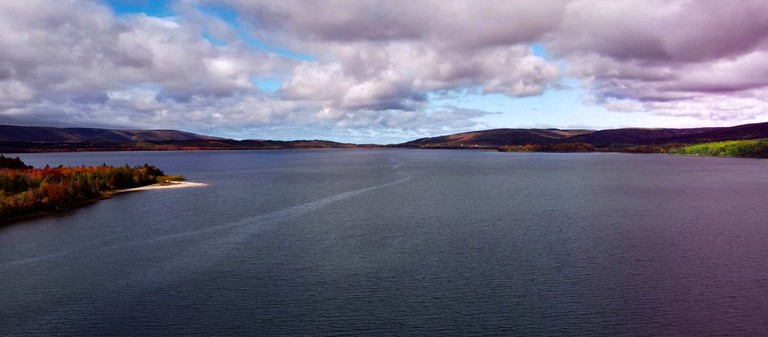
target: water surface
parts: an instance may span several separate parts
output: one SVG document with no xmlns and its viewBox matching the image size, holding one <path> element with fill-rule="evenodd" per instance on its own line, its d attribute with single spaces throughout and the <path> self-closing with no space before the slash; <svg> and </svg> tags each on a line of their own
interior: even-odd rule
<svg viewBox="0 0 768 337">
<path fill-rule="evenodd" d="M 759 335 L 768 329 L 768 232 L 765 193 L 768 189 L 768 161 L 757 160 L 614 154 L 524 154 L 469 151 L 387 150 L 326 150 L 322 151 L 260 151 L 33 154 L 20 155 L 29 165 L 155 164 L 171 174 L 181 174 L 208 187 L 129 193 L 71 212 L 0 227 L 0 335 L 254 335 L 599 335 L 614 336 Z"/>
</svg>

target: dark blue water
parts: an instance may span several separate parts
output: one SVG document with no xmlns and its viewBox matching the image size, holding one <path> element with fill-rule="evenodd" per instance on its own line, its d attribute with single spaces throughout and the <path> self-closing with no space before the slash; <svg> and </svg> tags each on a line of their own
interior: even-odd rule
<svg viewBox="0 0 768 337">
<path fill-rule="evenodd" d="M 0 335 L 18 336 L 191 335 L 589 335 L 622 336 L 762 335 L 768 328 L 768 214 L 765 196 L 768 189 L 768 161 L 756 160 L 610 154 L 522 154 L 466 151 L 332 150 L 316 151 L 100 153 L 22 155 L 22 159 L 33 165 L 153 164 L 193 181 L 208 183 L 207 187 L 129 193 L 71 212 L 0 227 Z"/>
</svg>

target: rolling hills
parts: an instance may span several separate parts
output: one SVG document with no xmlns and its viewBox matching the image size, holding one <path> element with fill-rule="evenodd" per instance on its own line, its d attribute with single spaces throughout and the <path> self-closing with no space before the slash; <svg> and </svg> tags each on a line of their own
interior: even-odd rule
<svg viewBox="0 0 768 337">
<path fill-rule="evenodd" d="M 359 145 L 319 140 L 300 140 L 288 141 L 266 140 L 235 140 L 208 136 L 174 130 L 131 130 L 88 128 L 63 128 L 47 127 L 0 125 L 0 152 L 12 153 L 17 152 L 58 152 L 81 151 L 152 151 L 175 150 L 230 150 L 263 149 L 322 148 L 340 148 L 355 147 Z"/>
<path fill-rule="evenodd" d="M 285 141 L 252 139 L 248 140 L 233 140 L 174 130 L 131 130 L 84 128 L 64 128 L 0 125 L 0 152 L 114 151 L 125 151 L 142 150 L 149 151 L 172 150 L 231 150 L 264 149 L 389 147 L 440 149 L 487 149 L 507 151 L 577 152 L 589 151 L 613 151 L 622 152 L 675 153 L 680 147 L 698 144 L 729 141 L 737 141 L 768 138 L 768 122 L 727 127 L 691 128 L 629 128 L 598 130 L 572 129 L 497 129 L 467 132 L 433 137 L 422 138 L 398 144 L 384 145 L 362 145 L 320 140 L 301 140 Z"/>
<path fill-rule="evenodd" d="M 520 129 L 499 129 L 470 132 L 435 137 L 423 138 L 395 145 L 399 147 L 418 148 L 477 148 L 494 149 L 503 146 L 546 145 L 574 143 L 580 143 L 589 144 L 599 149 L 615 150 L 630 149 L 641 147 L 657 147 L 678 144 L 692 144 L 733 140 L 768 138 L 768 123 L 759 123 L 741 125 L 732 127 L 688 128 L 679 129 L 669 128 L 630 128 L 599 130 Z"/>
<path fill-rule="evenodd" d="M 214 140 L 222 138 L 206 136 L 175 130 L 126 130 L 91 128 L 63 128 L 28 126 L 22 126 L 0 125 L 0 142 L 119 142 L 146 141 L 163 141 Z"/>
</svg>

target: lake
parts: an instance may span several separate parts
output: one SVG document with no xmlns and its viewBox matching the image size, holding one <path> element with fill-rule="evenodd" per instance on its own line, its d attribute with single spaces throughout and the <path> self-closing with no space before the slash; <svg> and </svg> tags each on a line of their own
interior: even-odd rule
<svg viewBox="0 0 768 337">
<path fill-rule="evenodd" d="M 151 164 L 209 187 L 131 192 L 76 210 L 0 227 L 0 336 L 287 335 L 407 335 L 644 336 L 763 335 L 768 327 L 768 161 L 760 160 L 599 153 L 579 154 L 510 153 L 473 151 L 379 150 L 148 152 L 24 154 L 20 157 L 33 166 Z"/>
</svg>

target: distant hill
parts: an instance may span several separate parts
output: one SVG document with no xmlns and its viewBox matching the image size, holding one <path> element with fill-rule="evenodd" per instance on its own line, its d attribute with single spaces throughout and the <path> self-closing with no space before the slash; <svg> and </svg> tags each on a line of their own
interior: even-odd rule
<svg viewBox="0 0 768 337">
<path fill-rule="evenodd" d="M 555 152 L 584 151 L 606 151 L 664 153 L 672 151 L 680 146 L 716 142 L 768 138 L 768 122 L 730 127 L 696 128 L 677 129 L 669 128 L 629 128 L 604 130 L 516 129 L 495 129 L 424 138 L 386 147 L 427 148 L 452 148 L 497 149 L 505 151 L 532 151 Z M 0 153 L 78 151 L 121 151 L 208 150 L 298 149 L 381 147 L 377 145 L 362 145 L 320 140 L 301 140 L 287 141 L 265 140 L 236 140 L 213 137 L 175 130 L 124 130 L 89 128 L 61 128 L 0 125 Z"/>
<path fill-rule="evenodd" d="M 658 128 L 660 129 L 633 128 L 624 128 L 620 129 L 610 129 L 597 131 L 569 138 L 568 142 L 579 142 L 588 143 L 598 147 L 628 145 L 639 145 L 656 144 L 673 142 L 673 139 L 680 139 L 688 136 L 701 134 L 715 130 L 714 128 L 676 129 Z"/>
<path fill-rule="evenodd" d="M 57 152 L 80 151 L 152 151 L 175 150 L 234 150 L 257 149 L 299 149 L 342 148 L 359 147 L 355 144 L 349 144 L 320 140 L 302 140 L 286 141 L 264 140 L 236 140 L 213 137 L 175 130 L 129 130 L 86 128 L 60 128 L 0 125 L 0 152 L 12 153 L 21 152 Z"/>
<path fill-rule="evenodd" d="M 457 148 L 466 147 L 495 148 L 505 145 L 551 144 L 557 143 L 564 139 L 594 132 L 591 130 L 570 130 L 548 129 L 495 129 L 491 130 L 469 132 L 443 136 L 423 138 L 396 145 L 400 147 L 441 148 Z"/>
<path fill-rule="evenodd" d="M 636 146 L 660 146 L 672 144 L 692 144 L 721 141 L 768 138 L 768 123 L 758 123 L 729 127 L 697 128 L 676 129 L 670 128 L 633 128 L 598 130 L 520 129 L 497 129 L 471 132 L 435 137 L 423 138 L 396 145 L 398 147 L 435 148 L 497 148 L 503 146 L 544 145 L 575 143 L 583 143 L 592 145 L 598 148 L 618 149 Z"/>
<path fill-rule="evenodd" d="M 0 141 L 7 142 L 121 142 L 148 141 L 175 141 L 198 140 L 215 140 L 221 138 L 200 135 L 192 133 L 174 130 L 127 130 L 111 129 L 89 128 L 65 128 L 22 126 L 0 125 Z"/>
<path fill-rule="evenodd" d="M 670 142 L 683 143 L 701 143 L 734 140 L 742 140 L 768 138 L 768 123 L 755 123 L 753 124 L 746 124 L 732 127 L 718 128 L 712 128 L 705 132 L 688 134 L 683 136 L 674 137 L 669 139 Z"/>
</svg>

